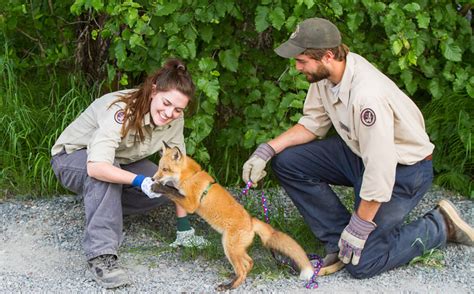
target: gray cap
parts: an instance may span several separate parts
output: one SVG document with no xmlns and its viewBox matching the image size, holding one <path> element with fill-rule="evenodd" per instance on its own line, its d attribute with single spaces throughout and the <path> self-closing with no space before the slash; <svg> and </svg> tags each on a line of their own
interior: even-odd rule
<svg viewBox="0 0 474 294">
<path fill-rule="evenodd" d="M 287 41 L 275 49 L 275 52 L 280 56 L 286 58 L 292 58 L 302 53 L 309 48 L 318 49 L 323 48 L 334 48 L 341 45 L 341 36 L 337 27 L 328 20 L 320 18 L 311 18 L 305 20 L 297 25 L 296 29 Z"/>
</svg>

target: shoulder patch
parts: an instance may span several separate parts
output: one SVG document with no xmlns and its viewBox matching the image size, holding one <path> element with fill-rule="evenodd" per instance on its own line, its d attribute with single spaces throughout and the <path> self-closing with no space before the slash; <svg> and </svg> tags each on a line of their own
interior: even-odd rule
<svg viewBox="0 0 474 294">
<path fill-rule="evenodd" d="M 117 111 L 116 112 L 114 115 L 114 119 L 117 123 L 122 124 L 123 124 L 124 119 L 125 115 L 124 110 L 121 109 Z"/>
<path fill-rule="evenodd" d="M 376 119 L 376 116 L 374 111 L 370 108 L 366 108 L 362 110 L 360 118 L 361 118 L 361 122 L 366 126 L 371 126 L 375 123 Z"/>
</svg>

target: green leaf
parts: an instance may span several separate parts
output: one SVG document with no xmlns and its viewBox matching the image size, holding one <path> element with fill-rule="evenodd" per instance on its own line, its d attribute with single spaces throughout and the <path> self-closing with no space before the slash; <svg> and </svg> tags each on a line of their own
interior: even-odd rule
<svg viewBox="0 0 474 294">
<path fill-rule="evenodd" d="M 415 12 L 420 10 L 421 8 L 419 4 L 414 2 L 414 3 L 407 4 L 402 8 L 405 10 L 411 12 Z"/>
<path fill-rule="evenodd" d="M 202 26 L 199 30 L 199 35 L 204 42 L 209 43 L 212 39 L 214 31 L 213 30 L 211 26 L 209 26 L 205 25 L 207 26 Z"/>
<path fill-rule="evenodd" d="M 183 34 L 186 39 L 191 41 L 195 41 L 197 37 L 197 35 L 194 29 L 191 25 L 188 25 L 184 30 Z"/>
<path fill-rule="evenodd" d="M 70 9 L 71 13 L 76 15 L 80 15 L 82 11 L 81 10 L 81 9 L 85 2 L 85 0 L 77 0 L 71 5 Z"/>
<path fill-rule="evenodd" d="M 399 39 L 395 40 L 392 44 L 392 51 L 394 54 L 394 55 L 398 56 L 400 53 L 403 47 L 403 44 L 401 40 Z"/>
<path fill-rule="evenodd" d="M 335 16 L 339 16 L 343 14 L 343 8 L 339 1 L 335 0 L 331 0 L 331 2 L 330 6 L 334 12 Z"/>
<path fill-rule="evenodd" d="M 91 38 L 95 41 L 97 38 L 98 34 L 98 30 L 94 29 L 95 30 L 92 30 L 91 34 Z"/>
<path fill-rule="evenodd" d="M 285 15 L 284 10 L 280 7 L 276 7 L 275 9 L 270 12 L 269 17 L 273 27 L 275 27 L 279 31 L 285 22 Z"/>
<path fill-rule="evenodd" d="M 124 86 L 128 85 L 128 76 L 125 72 L 121 77 L 120 82 L 119 80 L 120 85 Z"/>
<path fill-rule="evenodd" d="M 418 24 L 418 27 L 424 29 L 428 29 L 430 22 L 431 19 L 429 15 L 425 12 L 421 13 L 418 13 L 416 16 Z"/>
<path fill-rule="evenodd" d="M 126 59 L 126 50 L 124 42 L 121 40 L 119 40 L 116 44 L 115 49 L 114 47 L 115 57 L 116 58 L 119 65 L 123 64 L 123 63 Z"/>
<path fill-rule="evenodd" d="M 269 8 L 265 6 L 258 6 L 256 10 L 256 14 L 255 21 L 256 31 L 260 33 L 261 32 L 262 32 L 269 27 L 270 24 L 269 24 L 267 20 L 267 16 L 269 12 Z"/>
<path fill-rule="evenodd" d="M 442 92 L 441 87 L 438 80 L 434 79 L 430 81 L 428 85 L 428 88 L 431 94 L 434 98 L 439 98 L 442 96 Z"/>
<path fill-rule="evenodd" d="M 315 5 L 315 1 L 313 0 L 303 0 L 303 1 L 307 7 L 309 9 L 310 9 Z"/>
<path fill-rule="evenodd" d="M 299 76 L 296 78 L 296 82 L 295 85 L 297 89 L 304 89 L 304 90 L 308 89 L 309 85 L 309 82 L 303 76 Z"/>
<path fill-rule="evenodd" d="M 219 83 L 217 79 L 214 79 L 210 81 L 204 78 L 200 78 L 197 83 L 198 89 L 199 89 L 205 93 L 207 97 L 211 98 L 210 102 L 215 103 L 217 103 L 220 88 Z"/>
<path fill-rule="evenodd" d="M 142 46 L 140 47 L 146 48 L 146 46 L 145 46 L 141 35 L 136 34 L 132 34 L 129 41 L 131 49 L 137 46 Z"/>
<path fill-rule="evenodd" d="M 225 50 L 219 52 L 219 60 L 223 67 L 233 72 L 236 72 L 238 67 L 238 62 L 240 54 L 240 50 L 237 46 L 232 49 Z"/>
<path fill-rule="evenodd" d="M 375 3 L 371 6 L 371 7 L 374 12 L 378 14 L 383 12 L 386 8 L 386 4 L 382 2 L 377 2 Z"/>
<path fill-rule="evenodd" d="M 452 38 L 451 40 L 449 37 L 448 41 L 442 42 L 441 45 L 442 52 L 444 57 L 449 60 L 454 61 L 461 61 L 462 57 L 462 52 L 461 48 L 457 45 L 453 44 Z"/>
<path fill-rule="evenodd" d="M 348 15 L 347 24 L 349 28 L 352 32 L 356 32 L 363 21 L 364 20 L 363 15 L 364 14 L 357 12 L 355 12 Z"/>
<path fill-rule="evenodd" d="M 184 44 L 179 44 L 177 48 L 176 49 L 178 56 L 179 56 L 184 59 L 186 59 L 190 58 L 191 54 L 188 47 Z"/>
<path fill-rule="evenodd" d="M 255 130 L 253 129 L 249 129 L 245 132 L 244 137 L 244 143 L 243 141 L 244 148 L 250 149 L 250 148 L 254 147 L 257 134 Z"/>
<path fill-rule="evenodd" d="M 126 23 L 129 27 L 133 27 L 138 18 L 138 10 L 136 9 L 130 8 L 125 16 Z"/>
<path fill-rule="evenodd" d="M 196 45 L 194 41 L 188 41 L 186 44 L 186 46 L 188 50 L 189 54 L 190 55 L 185 58 L 194 59 L 196 56 Z"/>
<path fill-rule="evenodd" d="M 474 86 L 470 84 L 466 84 L 466 90 L 468 94 L 471 98 L 474 98 Z"/>
<path fill-rule="evenodd" d="M 410 65 L 417 65 L 417 58 L 418 58 L 414 50 L 411 50 L 408 52 L 407 59 Z"/>
<path fill-rule="evenodd" d="M 182 1 L 170 1 L 170 2 L 163 4 L 157 4 L 154 15 L 159 16 L 164 16 L 169 15 L 176 11 L 181 5 Z"/>
<path fill-rule="evenodd" d="M 91 0 L 90 2 L 93 9 L 94 7 L 94 10 L 99 11 L 103 8 L 104 4 L 103 4 L 102 0 Z"/>
<path fill-rule="evenodd" d="M 198 66 L 200 70 L 207 73 L 208 72 L 210 72 L 217 67 L 217 62 L 211 58 L 210 57 L 206 57 L 204 58 L 203 58 L 199 61 Z"/>
</svg>

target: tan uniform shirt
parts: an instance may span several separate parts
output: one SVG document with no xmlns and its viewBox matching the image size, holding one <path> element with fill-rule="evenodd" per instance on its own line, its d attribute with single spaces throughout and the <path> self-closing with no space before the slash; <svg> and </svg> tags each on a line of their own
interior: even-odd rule
<svg viewBox="0 0 474 294">
<path fill-rule="evenodd" d="M 113 164 L 115 159 L 120 164 L 127 164 L 135 162 L 155 153 L 162 148 L 162 140 L 171 146 L 177 146 L 185 153 L 185 148 L 183 131 L 184 127 L 184 121 L 183 116 L 177 119 L 164 126 L 155 126 L 149 113 L 145 115 L 143 120 L 144 132 L 144 141 L 135 141 L 135 135 L 138 140 L 138 133 L 134 130 L 130 130 L 124 138 L 121 138 L 121 131 L 123 123 L 123 109 L 125 104 L 121 102 L 112 104 L 121 95 L 134 90 L 125 90 L 107 94 L 97 99 L 77 118 L 65 129 L 57 140 L 52 149 L 52 155 L 59 154 L 63 149 L 69 154 L 79 149 L 87 148 L 88 161 L 97 162 L 107 162 Z"/>
<path fill-rule="evenodd" d="M 310 85 L 305 102 L 303 111 L 304 115 L 300 118 L 299 123 L 317 136 L 324 137 L 332 125 L 353 152 L 362 159 L 365 167 L 360 194 L 361 198 L 368 201 L 374 200 L 380 202 L 385 202 L 390 200 L 394 184 L 397 164 L 411 165 L 422 160 L 433 152 L 434 146 L 430 141 L 425 129 L 424 120 L 420 111 L 411 99 L 400 90 L 396 84 L 378 70 L 364 58 L 354 53 L 348 53 L 345 70 L 341 81 L 336 87 L 327 79 Z"/>
</svg>

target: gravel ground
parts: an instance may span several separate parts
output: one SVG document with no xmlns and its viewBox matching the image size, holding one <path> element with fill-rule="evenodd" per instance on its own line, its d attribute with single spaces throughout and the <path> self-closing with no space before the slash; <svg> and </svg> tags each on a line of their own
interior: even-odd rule
<svg viewBox="0 0 474 294">
<path fill-rule="evenodd" d="M 226 280 L 231 269 L 223 254 L 219 244 L 215 244 L 218 258 L 210 258 L 198 250 L 171 249 L 167 246 L 174 238 L 175 218 L 172 205 L 167 205 L 146 215 L 124 217 L 125 238 L 120 250 L 120 260 L 128 270 L 134 282 L 131 286 L 119 288 L 114 291 L 101 289 L 92 279 L 87 272 L 81 246 L 84 217 L 82 202 L 75 196 L 63 195 L 51 199 L 20 201 L 5 201 L 0 204 L 0 293 L 7 293 L 113 293 L 169 293 L 188 292 L 213 293 L 216 285 Z M 318 277 L 319 290 L 306 290 L 302 282 L 282 270 L 268 265 L 266 270 L 254 270 L 243 285 L 232 293 L 286 293 L 318 291 L 324 293 L 400 293 L 474 293 L 474 248 L 450 244 L 441 251 L 444 256 L 441 267 L 418 264 L 404 266 L 369 279 L 355 280 L 344 270 L 330 276 Z M 434 187 L 408 218 L 413 219 L 431 209 L 440 198 L 447 197 L 457 205 L 465 219 L 473 226 L 474 220 L 474 202 Z M 270 213 L 277 207 L 285 206 L 284 213 L 295 213 L 295 208 L 281 190 L 276 189 L 269 192 L 271 202 Z M 260 263 L 273 264 L 269 252 L 254 246 L 251 253 L 256 265 Z M 197 231 L 217 240 L 210 228 L 194 215 L 191 220 Z M 349 191 L 341 190 L 340 195 L 350 195 Z M 233 195 L 241 194 L 236 188 Z M 254 204 L 259 206 L 257 196 Z"/>
</svg>

